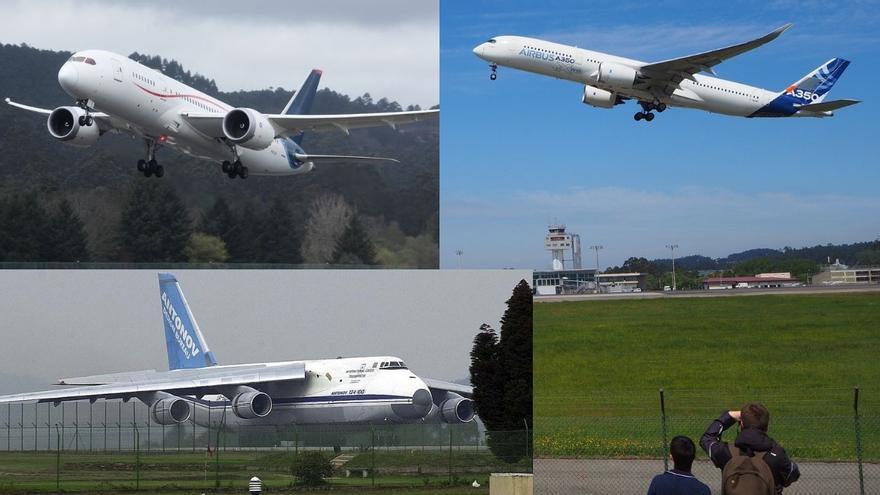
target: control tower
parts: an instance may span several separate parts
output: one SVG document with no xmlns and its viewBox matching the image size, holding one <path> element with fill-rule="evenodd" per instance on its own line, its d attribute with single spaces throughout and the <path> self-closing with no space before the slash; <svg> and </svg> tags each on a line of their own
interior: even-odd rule
<svg viewBox="0 0 880 495">
<path fill-rule="evenodd" d="M 582 268 L 580 236 L 576 234 L 567 233 L 565 225 L 557 224 L 548 226 L 548 232 L 545 237 L 545 249 L 551 251 L 552 259 L 552 269 L 555 271 L 560 271 L 565 269 L 565 262 L 570 260 L 571 264 L 570 269 L 578 270 Z M 565 255 L 567 251 L 571 251 L 571 256 L 567 261 Z"/>
</svg>

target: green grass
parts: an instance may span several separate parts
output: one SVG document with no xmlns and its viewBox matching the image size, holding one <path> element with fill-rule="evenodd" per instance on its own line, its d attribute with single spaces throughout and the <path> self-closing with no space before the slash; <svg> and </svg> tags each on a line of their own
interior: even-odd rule
<svg viewBox="0 0 880 495">
<path fill-rule="evenodd" d="M 387 492 L 402 495 L 418 495 L 434 493 L 448 495 L 488 493 L 488 471 L 473 474 L 465 473 L 463 460 L 470 457 L 459 458 L 458 453 L 453 452 L 454 466 L 453 474 L 454 482 L 449 484 L 447 452 L 440 466 L 426 465 L 435 468 L 439 467 L 443 474 L 402 474 L 395 472 L 395 468 L 405 468 L 418 465 L 407 463 L 405 456 L 395 453 L 377 453 L 377 466 L 384 469 L 375 477 L 375 488 L 383 493 Z M 129 492 L 136 488 L 135 453 L 80 453 L 62 452 L 61 491 L 114 493 Z M 215 458 L 208 458 L 206 479 L 204 453 L 177 453 L 158 455 L 141 455 L 139 490 L 148 493 L 198 493 L 215 491 Z M 220 492 L 240 492 L 251 476 L 258 475 L 263 481 L 264 487 L 275 491 L 290 490 L 294 479 L 289 473 L 290 453 L 220 452 Z M 0 493 L 25 493 L 54 492 L 56 487 L 56 454 L 51 452 L 2 452 L 0 456 Z M 372 479 L 335 477 L 329 481 L 334 493 L 344 494 L 368 491 L 374 488 Z M 439 457 L 428 456 L 410 460 L 415 463 L 439 461 Z M 469 484 L 476 479 L 484 487 L 474 490 Z"/>
<path fill-rule="evenodd" d="M 867 458 L 880 460 L 880 294 L 840 294 L 836 295 L 775 295 L 744 297 L 611 300 L 536 304 L 534 316 L 534 359 L 535 455 L 638 457 L 663 455 L 658 390 L 664 387 L 671 434 L 686 434 L 696 439 L 721 410 L 738 408 L 750 400 L 760 400 L 771 410 L 771 432 L 793 455 L 810 458 L 849 459 L 854 456 L 852 387 L 861 386 L 862 440 Z"/>
</svg>

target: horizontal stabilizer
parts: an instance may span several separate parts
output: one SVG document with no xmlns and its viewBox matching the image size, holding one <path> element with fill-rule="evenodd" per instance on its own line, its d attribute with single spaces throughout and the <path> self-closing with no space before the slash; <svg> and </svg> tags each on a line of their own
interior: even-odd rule
<svg viewBox="0 0 880 495">
<path fill-rule="evenodd" d="M 317 164 L 349 164 L 353 162 L 369 162 L 373 163 L 386 162 L 399 163 L 397 159 L 378 157 L 355 156 L 337 155 L 319 155 L 296 153 L 294 156 L 298 162 L 311 162 Z"/>
<path fill-rule="evenodd" d="M 830 101 L 798 106 L 798 110 L 814 112 L 822 112 L 831 111 L 847 107 L 861 102 L 860 100 L 844 99 Z"/>
</svg>

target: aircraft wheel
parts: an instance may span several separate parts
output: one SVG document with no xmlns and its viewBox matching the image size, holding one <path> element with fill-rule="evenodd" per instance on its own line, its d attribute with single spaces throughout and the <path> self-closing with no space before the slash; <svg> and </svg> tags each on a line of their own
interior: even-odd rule
<svg viewBox="0 0 880 495">
<path fill-rule="evenodd" d="M 239 171 L 239 177 L 245 180 L 248 176 L 249 170 L 248 172 L 248 167 L 244 166 L 242 166 Z"/>
<path fill-rule="evenodd" d="M 235 171 L 231 171 L 226 174 L 228 177 L 228 178 L 232 179 L 236 178 L 237 175 Z"/>
<path fill-rule="evenodd" d="M 137 165 L 137 170 L 141 172 L 145 171 L 146 167 L 146 161 L 141 159 L 142 160 L 138 160 Z"/>
<path fill-rule="evenodd" d="M 157 160 L 152 159 L 154 160 L 149 160 L 147 163 L 148 169 L 152 170 L 150 171 L 155 171 L 155 170 L 158 165 L 156 161 Z"/>
<path fill-rule="evenodd" d="M 159 178 L 163 177 L 164 173 L 164 167 L 160 165 L 157 165 L 155 169 L 155 175 L 158 179 Z"/>
<path fill-rule="evenodd" d="M 645 118 L 645 114 L 641 112 L 637 112 L 634 116 L 634 120 L 639 121 L 643 119 L 641 118 Z"/>
<path fill-rule="evenodd" d="M 491 73 L 490 76 L 490 80 L 494 80 L 493 81 L 497 79 L 497 74 L 495 73 Z"/>
<path fill-rule="evenodd" d="M 653 120 L 655 116 L 653 113 L 649 112 L 650 113 L 646 113 L 644 117 L 645 119 L 645 120 L 649 122 Z"/>
<path fill-rule="evenodd" d="M 227 174 L 231 171 L 232 167 L 232 164 L 228 161 L 223 161 L 221 166 L 221 170 L 225 173 Z"/>
<path fill-rule="evenodd" d="M 78 119 L 78 124 L 81 126 L 85 126 L 86 124 L 86 120 L 85 116 L 80 116 Z"/>
<path fill-rule="evenodd" d="M 661 113 L 667 109 L 667 105 L 664 103 L 659 103 L 656 107 L 657 112 Z"/>
<path fill-rule="evenodd" d="M 148 167 L 146 167 L 143 172 L 144 176 L 147 177 L 151 177 L 152 175 L 152 169 Z"/>
<path fill-rule="evenodd" d="M 93 123 L 93 118 L 90 116 L 86 116 L 85 119 L 85 125 L 87 126 L 91 126 Z"/>
</svg>

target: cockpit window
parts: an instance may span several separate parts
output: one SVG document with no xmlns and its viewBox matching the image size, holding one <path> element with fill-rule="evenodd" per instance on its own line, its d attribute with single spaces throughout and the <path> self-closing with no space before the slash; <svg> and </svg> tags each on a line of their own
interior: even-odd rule
<svg viewBox="0 0 880 495">
<path fill-rule="evenodd" d="M 391 361 L 387 362 L 382 362 L 379 369 L 408 369 L 404 362 L 400 361 Z"/>
<path fill-rule="evenodd" d="M 74 62 L 81 62 L 85 61 L 85 57 L 79 56 L 74 56 L 70 57 L 69 61 Z"/>
<path fill-rule="evenodd" d="M 490 39 L 486 41 L 489 43 L 496 43 L 496 39 Z"/>
<path fill-rule="evenodd" d="M 92 65 L 96 65 L 96 63 L 94 59 L 91 58 L 87 58 L 83 61 L 87 64 Z"/>
</svg>

